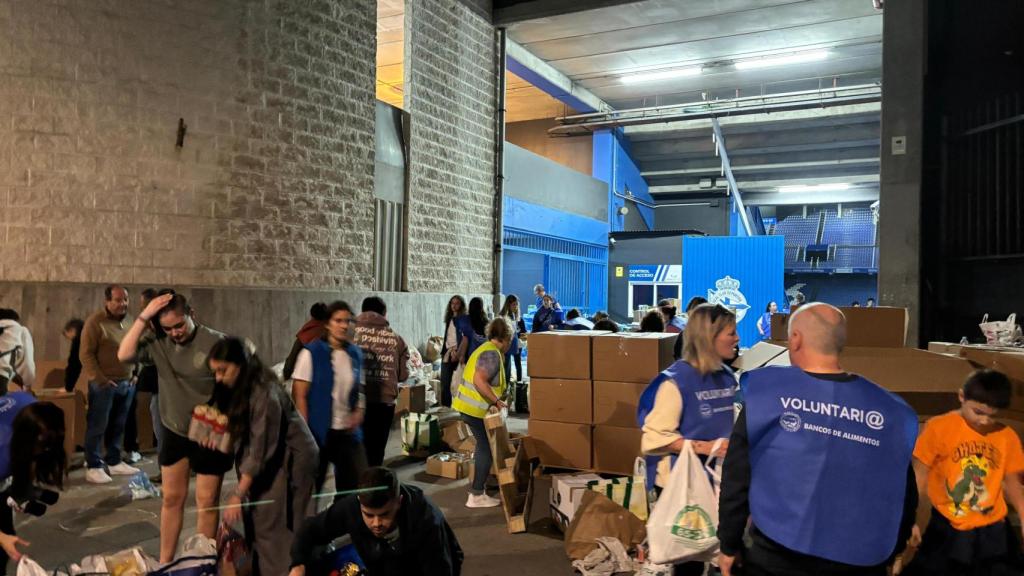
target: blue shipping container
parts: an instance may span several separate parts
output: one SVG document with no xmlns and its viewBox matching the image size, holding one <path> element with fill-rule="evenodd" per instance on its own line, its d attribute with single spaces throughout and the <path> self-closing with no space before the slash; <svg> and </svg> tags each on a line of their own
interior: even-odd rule
<svg viewBox="0 0 1024 576">
<path fill-rule="evenodd" d="M 709 302 L 722 304 L 735 310 L 738 318 L 737 330 L 743 347 L 750 347 L 761 339 L 756 324 L 769 302 L 774 301 L 783 309 L 785 302 L 784 271 L 784 238 L 779 236 L 735 237 L 687 237 L 682 238 L 683 282 L 683 305 L 696 296 L 707 298 Z"/>
</svg>

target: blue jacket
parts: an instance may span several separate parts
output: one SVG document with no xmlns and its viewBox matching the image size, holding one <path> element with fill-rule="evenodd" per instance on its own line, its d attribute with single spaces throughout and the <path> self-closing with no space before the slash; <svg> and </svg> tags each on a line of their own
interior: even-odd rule
<svg viewBox="0 0 1024 576">
<path fill-rule="evenodd" d="M 319 446 L 324 446 L 332 423 L 333 404 L 334 372 L 331 357 L 332 349 L 325 339 L 316 339 L 305 347 L 312 354 L 313 375 L 308 398 L 308 424 Z M 348 399 L 350 409 L 354 409 L 358 406 L 359 396 L 362 390 L 361 372 L 363 355 L 360 347 L 350 342 L 346 342 L 344 348 L 349 355 L 353 371 L 353 386 Z M 357 428 L 353 431 L 359 438 L 361 429 Z"/>
</svg>

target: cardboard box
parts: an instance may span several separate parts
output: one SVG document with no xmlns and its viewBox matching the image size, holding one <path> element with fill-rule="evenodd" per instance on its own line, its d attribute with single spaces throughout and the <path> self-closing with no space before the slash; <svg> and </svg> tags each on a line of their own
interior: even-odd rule
<svg viewBox="0 0 1024 576">
<path fill-rule="evenodd" d="M 588 490 L 587 483 L 591 481 L 600 481 L 601 477 L 592 473 L 581 473 L 579 474 L 559 474 L 551 476 L 551 487 L 549 501 L 551 516 L 557 527 L 564 532 L 573 518 L 580 504 L 583 495 Z"/>
<path fill-rule="evenodd" d="M 1010 378 L 1012 387 L 1011 403 L 1009 409 L 1024 412 L 1024 353 L 1018 350 L 998 349 L 986 346 L 966 346 L 961 348 L 960 355 L 971 363 L 972 367 L 988 368 L 1001 372 Z"/>
<path fill-rule="evenodd" d="M 551 332 L 534 333 L 530 335 L 528 371 L 530 378 L 539 378 L 591 380 L 591 341 L 596 335 L 610 334 L 606 331 L 555 331 Z"/>
<path fill-rule="evenodd" d="M 591 426 L 587 424 L 564 423 L 539 420 L 531 418 L 529 422 L 529 434 L 538 457 L 544 466 L 584 470 L 589 470 L 591 466 L 592 439 Z"/>
<path fill-rule="evenodd" d="M 475 440 L 468 426 L 461 420 L 448 421 L 441 424 L 441 437 L 442 441 L 451 451 L 463 454 L 473 454 L 475 450 Z"/>
<path fill-rule="evenodd" d="M 63 389 L 67 360 L 36 360 L 36 384 L 33 388 L 37 390 L 44 389 Z M 87 393 L 88 379 L 83 369 L 75 385 L 75 389 L 81 389 L 83 393 Z"/>
<path fill-rule="evenodd" d="M 615 426 L 627 428 L 637 428 L 637 407 L 640 396 L 649 384 L 647 383 L 595 381 L 593 385 L 593 423 L 596 425 Z"/>
<path fill-rule="evenodd" d="M 589 424 L 593 422 L 592 405 L 592 383 L 588 380 L 578 380 L 533 378 L 530 383 L 529 392 L 529 405 L 531 413 L 531 418 L 548 421 L 570 423 Z"/>
<path fill-rule="evenodd" d="M 648 383 L 660 372 L 673 363 L 673 350 L 678 334 L 672 333 L 621 333 L 594 337 L 593 342 L 593 369 L 594 379 L 603 381 Z"/>
<path fill-rule="evenodd" d="M 62 389 L 54 390 L 45 390 L 37 390 L 37 398 L 41 401 L 52 402 L 64 411 L 65 437 L 64 447 L 69 458 L 74 454 L 76 445 L 84 445 L 86 429 L 86 407 L 85 396 L 79 389 L 69 393 Z"/>
<path fill-rule="evenodd" d="M 452 479 L 460 479 L 468 477 L 470 473 L 470 469 L 473 465 L 474 461 L 472 457 L 463 454 L 445 452 L 432 455 L 426 460 L 426 472 L 428 475 L 441 477 Z"/>
<path fill-rule="evenodd" d="M 847 346 L 901 348 L 905 346 L 909 320 L 909 314 L 905 308 L 883 307 L 840 307 L 847 320 Z M 788 315 L 775 313 L 772 317 L 772 334 L 774 339 L 787 339 Z"/>
<path fill-rule="evenodd" d="M 845 349 L 840 358 L 841 365 L 847 371 L 858 374 L 903 397 L 919 414 L 927 415 L 939 414 L 958 407 L 957 393 L 967 377 L 974 369 L 969 362 L 961 358 L 909 348 L 863 347 L 851 347 Z M 790 366 L 788 351 L 770 360 L 766 365 Z"/>
<path fill-rule="evenodd" d="M 636 427 L 631 428 L 608 426 L 595 426 L 593 432 L 593 451 L 592 468 L 597 471 L 625 475 L 629 476 L 633 474 L 636 458 L 641 455 L 641 443 L 642 431 Z"/>
<path fill-rule="evenodd" d="M 956 355 L 960 355 L 960 350 L 964 347 L 961 345 L 956 343 L 940 342 L 929 342 L 928 345 L 927 350 L 931 352 Z"/>
<path fill-rule="evenodd" d="M 406 413 L 422 413 L 426 412 L 426 385 L 419 384 L 414 386 L 404 387 L 400 387 L 396 401 L 395 417 L 398 417 Z"/>
</svg>

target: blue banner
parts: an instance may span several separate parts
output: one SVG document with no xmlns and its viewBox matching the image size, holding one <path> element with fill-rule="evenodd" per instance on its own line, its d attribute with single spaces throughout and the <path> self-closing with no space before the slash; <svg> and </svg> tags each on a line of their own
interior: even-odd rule
<svg viewBox="0 0 1024 576">
<path fill-rule="evenodd" d="M 737 316 L 737 330 L 743 347 L 749 347 L 762 339 L 755 325 L 770 302 L 775 301 L 781 310 L 786 304 L 784 281 L 784 238 L 780 236 L 736 237 L 688 237 L 683 238 L 683 303 L 696 296 L 707 298 L 709 302 L 720 304 L 734 310 Z"/>
</svg>

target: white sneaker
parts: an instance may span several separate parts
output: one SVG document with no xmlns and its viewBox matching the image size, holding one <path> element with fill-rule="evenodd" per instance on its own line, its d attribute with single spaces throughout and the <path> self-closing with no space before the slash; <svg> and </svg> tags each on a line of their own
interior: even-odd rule
<svg viewBox="0 0 1024 576">
<path fill-rule="evenodd" d="M 121 462 L 121 463 L 115 466 L 109 466 L 109 475 L 116 475 L 120 476 L 125 475 L 133 475 L 139 472 L 139 469 L 129 465 L 125 462 Z"/>
<path fill-rule="evenodd" d="M 142 455 L 137 451 L 130 451 L 125 459 L 129 464 L 133 464 L 138 462 L 142 460 Z"/>
<path fill-rule="evenodd" d="M 87 482 L 95 484 L 101 484 L 110 483 L 113 481 L 103 468 L 89 468 L 86 473 L 85 478 Z"/>
<path fill-rule="evenodd" d="M 472 508 L 491 508 L 501 506 L 501 501 L 495 498 L 488 496 L 487 494 L 475 495 L 470 493 L 465 507 Z"/>
</svg>

